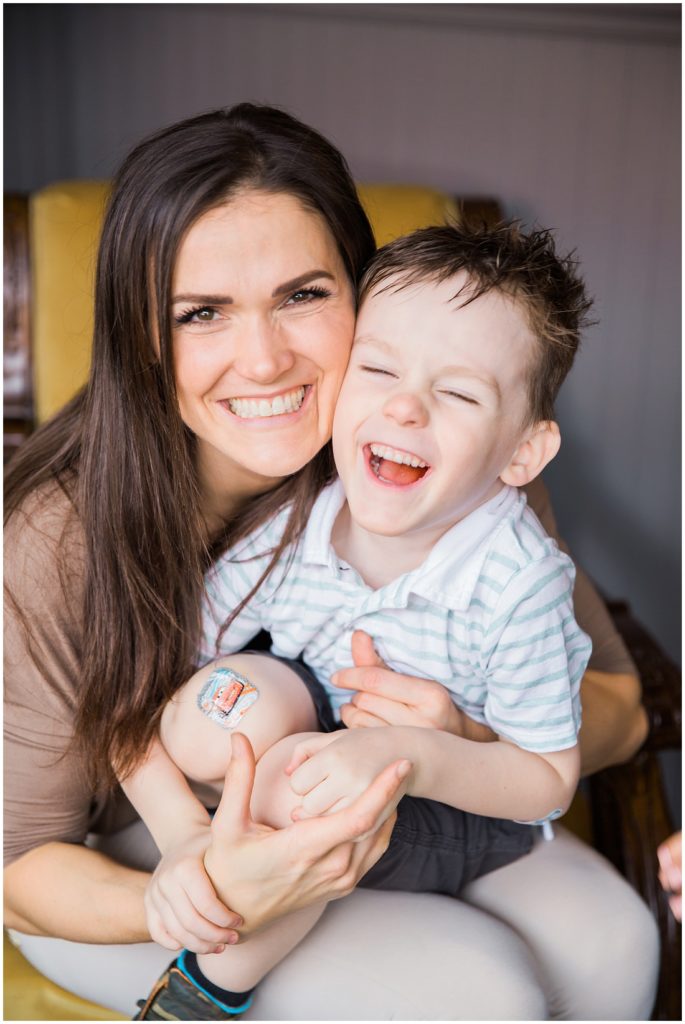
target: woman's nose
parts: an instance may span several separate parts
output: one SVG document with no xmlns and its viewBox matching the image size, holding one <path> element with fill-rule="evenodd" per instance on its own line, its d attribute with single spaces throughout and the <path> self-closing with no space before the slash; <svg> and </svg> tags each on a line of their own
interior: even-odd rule
<svg viewBox="0 0 685 1024">
<path fill-rule="evenodd" d="M 410 392 L 396 393 L 388 398 L 383 409 L 384 415 L 403 426 L 424 427 L 428 422 L 428 411 L 420 396 Z"/>
<path fill-rule="evenodd" d="M 276 380 L 291 369 L 295 361 L 295 355 L 286 335 L 270 322 L 264 320 L 246 325 L 237 341 L 238 349 L 233 367 L 245 378 L 260 383 L 269 383 Z"/>
</svg>

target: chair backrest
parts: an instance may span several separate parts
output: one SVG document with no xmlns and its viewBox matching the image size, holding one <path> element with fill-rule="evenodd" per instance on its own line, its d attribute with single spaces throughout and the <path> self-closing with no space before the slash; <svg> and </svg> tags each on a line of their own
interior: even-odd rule
<svg viewBox="0 0 685 1024">
<path fill-rule="evenodd" d="M 108 191 L 108 183 L 103 181 L 69 181 L 49 186 L 33 194 L 29 206 L 29 231 L 31 262 L 31 292 L 32 352 L 35 420 L 42 422 L 63 406 L 86 381 L 89 370 L 93 323 L 93 288 L 97 249 Z"/>
<path fill-rule="evenodd" d="M 93 324 L 93 286 L 97 247 L 109 185 L 104 181 L 68 181 L 48 186 L 30 197 L 30 218 L 32 351 L 35 419 L 39 424 L 62 407 L 84 383 L 88 375 Z M 459 207 L 453 199 L 442 192 L 418 186 L 366 184 L 359 186 L 359 193 L 370 219 L 378 245 L 417 228 L 459 217 Z"/>
</svg>

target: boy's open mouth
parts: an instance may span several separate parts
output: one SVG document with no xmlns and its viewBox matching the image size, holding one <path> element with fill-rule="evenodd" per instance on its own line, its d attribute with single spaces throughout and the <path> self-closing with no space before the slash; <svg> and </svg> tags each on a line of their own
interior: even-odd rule
<svg viewBox="0 0 685 1024">
<path fill-rule="evenodd" d="M 364 446 L 364 454 L 371 470 L 379 481 L 396 486 L 409 486 L 417 482 L 424 477 L 431 467 L 418 456 L 412 453 L 394 448 L 380 443 L 373 442 Z"/>
</svg>

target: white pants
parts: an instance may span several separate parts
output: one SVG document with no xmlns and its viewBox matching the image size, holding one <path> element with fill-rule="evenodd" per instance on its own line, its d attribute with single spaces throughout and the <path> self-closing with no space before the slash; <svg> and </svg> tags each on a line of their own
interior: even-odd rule
<svg viewBox="0 0 685 1024">
<path fill-rule="evenodd" d="M 658 976 L 658 935 L 654 920 L 638 896 L 603 858 L 571 835 L 558 828 L 554 841 L 538 843 L 531 854 L 470 884 L 459 901 L 444 896 L 358 890 L 346 899 L 331 903 L 313 931 L 259 986 L 247 1020 L 649 1020 Z M 38 970 L 69 991 L 132 1017 L 137 999 L 144 996 L 174 955 L 154 944 L 102 946 L 15 934 L 11 937 Z M 140 822 L 98 846 L 132 866 L 151 867 L 157 854 Z"/>
</svg>

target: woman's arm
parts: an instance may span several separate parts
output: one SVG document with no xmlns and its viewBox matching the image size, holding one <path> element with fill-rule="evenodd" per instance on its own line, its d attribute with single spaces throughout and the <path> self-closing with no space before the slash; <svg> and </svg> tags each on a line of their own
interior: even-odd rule
<svg viewBox="0 0 685 1024">
<path fill-rule="evenodd" d="M 583 709 L 583 722 L 579 737 L 581 756 L 581 775 L 588 775 L 611 765 L 621 763 L 630 758 L 646 739 L 648 728 L 647 714 L 641 703 L 641 688 L 637 671 L 613 623 L 606 607 L 589 578 L 577 565 L 574 593 L 574 610 L 579 626 L 591 637 L 593 648 L 589 664 L 581 684 L 581 702 Z M 550 536 L 556 540 L 560 548 L 568 554 L 568 548 L 559 534 L 548 491 L 539 477 L 526 487 L 529 504 Z"/>
<path fill-rule="evenodd" d="M 324 820 L 298 823 L 277 832 L 255 824 L 249 814 L 255 761 L 245 737 L 236 736 L 223 797 L 213 823 L 205 863 L 219 895 L 230 905 L 237 907 L 246 924 L 238 930 L 243 935 L 281 915 L 319 901 L 335 899 L 351 891 L 387 848 L 394 819 L 392 815 L 379 829 L 378 824 L 399 801 L 404 792 L 411 765 L 406 761 L 390 764 L 350 807 Z M 144 893 L 151 876 L 116 863 L 96 851 L 67 843 L 51 842 L 29 851 L 5 869 L 6 925 L 31 934 L 61 937 L 74 941 L 98 943 L 128 943 L 150 941 L 144 906 Z"/>
<path fill-rule="evenodd" d="M 441 729 L 470 740 L 487 743 L 496 740 L 496 734 L 486 726 L 472 720 L 455 706 L 448 691 L 439 683 L 394 672 L 386 667 L 374 650 L 371 638 L 362 633 L 355 633 L 353 640 L 355 667 L 335 673 L 334 683 L 352 692 L 351 702 L 341 709 L 343 722 L 350 728 L 402 725 Z M 581 683 L 581 704 L 583 708 L 583 722 L 579 737 L 582 775 L 589 775 L 605 767 L 627 761 L 646 740 L 648 726 L 647 715 L 641 703 L 641 688 L 637 675 L 630 672 L 608 672 L 587 668 Z M 605 608 L 593 589 L 601 613 Z"/>
<path fill-rule="evenodd" d="M 128 943 L 150 941 L 145 917 L 143 895 L 150 876 L 145 872 L 137 871 L 116 863 L 97 851 L 76 844 L 51 842 L 30 851 L 4 869 L 5 925 L 29 934 L 60 937 L 74 941 L 98 943 Z"/>
<path fill-rule="evenodd" d="M 143 896 L 151 876 L 124 866 L 83 845 L 91 823 L 92 797 L 78 750 L 72 746 L 75 691 L 80 667 L 82 547 L 77 524 L 69 537 L 67 572 L 59 572 L 59 551 L 70 512 L 58 487 L 32 504 L 31 513 L 14 515 L 5 533 L 5 581 L 13 598 L 5 603 L 5 780 L 5 893 L 8 925 L 31 933 L 99 943 L 149 941 Z M 360 842 L 356 842 L 371 820 L 373 825 L 404 790 L 401 777 L 384 775 L 367 796 L 333 823 L 308 823 L 255 840 L 246 821 L 234 822 L 230 834 L 216 826 L 214 837 L 208 833 L 205 845 L 216 853 L 216 884 L 230 907 L 233 896 L 263 923 L 278 915 L 279 909 L 332 898 L 353 887 L 383 853 L 390 838 L 387 826 Z M 235 798 L 243 808 L 250 797 L 234 780 L 222 803 L 225 808 Z M 259 908 L 259 892 L 268 892 L 269 899 Z"/>
<path fill-rule="evenodd" d="M 579 735 L 582 776 L 590 775 L 604 768 L 629 760 L 645 741 L 648 731 L 648 721 L 647 714 L 641 702 L 641 687 L 637 675 L 626 673 L 610 673 L 587 669 L 581 684 L 581 703 L 583 710 L 583 722 Z"/>
</svg>

